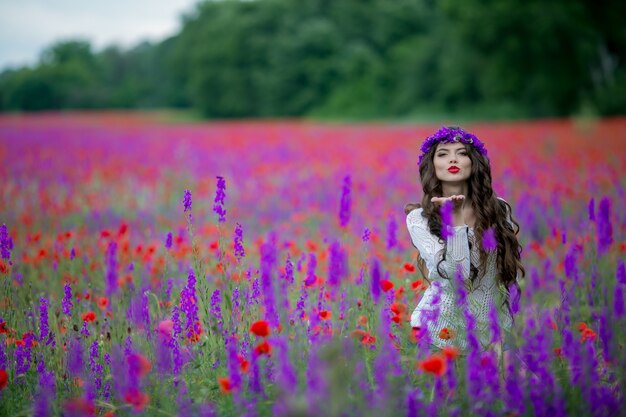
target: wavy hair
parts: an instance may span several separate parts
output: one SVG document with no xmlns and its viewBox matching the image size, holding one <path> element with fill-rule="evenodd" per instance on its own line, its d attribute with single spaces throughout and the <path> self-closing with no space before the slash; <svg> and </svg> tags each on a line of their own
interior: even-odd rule
<svg viewBox="0 0 626 417">
<path fill-rule="evenodd" d="M 522 248 L 517 238 L 520 229 L 518 223 L 513 219 L 511 206 L 503 200 L 498 199 L 492 187 L 492 180 L 490 163 L 488 158 L 477 151 L 472 145 L 463 144 L 472 163 L 471 172 L 468 182 L 468 194 L 465 201 L 470 203 L 476 217 L 474 232 L 480 255 L 480 265 L 470 265 L 470 279 L 472 283 L 485 273 L 488 256 L 488 252 L 483 248 L 483 235 L 488 228 L 493 228 L 497 244 L 497 281 L 506 289 L 507 297 L 504 303 L 510 309 L 509 300 L 511 286 L 515 286 L 518 295 L 517 301 L 521 295 L 521 290 L 517 280 L 518 270 L 523 278 L 526 272 L 521 262 Z M 419 166 L 419 170 L 423 193 L 421 203 L 410 203 L 405 206 L 405 214 L 417 208 L 423 208 L 423 215 L 427 220 L 430 232 L 441 239 L 444 245 L 443 256 L 437 265 L 437 270 L 441 276 L 448 278 L 446 273 L 441 268 L 441 264 L 445 259 L 445 254 L 447 250 L 447 241 L 441 237 L 442 221 L 439 207 L 431 202 L 431 197 L 442 197 L 442 185 L 436 175 L 433 161 L 437 146 L 432 146 L 422 159 Z M 423 274 L 424 261 L 418 256 L 418 265 Z"/>
</svg>

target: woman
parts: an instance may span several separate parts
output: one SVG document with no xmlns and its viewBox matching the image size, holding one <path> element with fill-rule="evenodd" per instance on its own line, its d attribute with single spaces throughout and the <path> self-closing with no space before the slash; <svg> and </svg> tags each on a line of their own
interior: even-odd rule
<svg viewBox="0 0 626 417">
<path fill-rule="evenodd" d="M 511 330 L 513 319 L 510 305 L 511 293 L 520 294 L 518 279 L 525 271 L 520 261 L 521 247 L 516 236 L 520 227 L 512 218 L 510 204 L 496 196 L 492 188 L 490 163 L 484 145 L 476 136 L 457 127 L 443 127 L 423 142 L 419 162 L 419 169 L 423 192 L 421 204 L 408 204 L 405 209 L 411 241 L 418 251 L 418 267 L 431 284 L 426 290 L 411 317 L 411 326 L 426 329 L 432 347 L 439 348 L 454 345 L 462 350 L 467 349 L 468 317 L 475 320 L 474 333 L 480 350 L 493 348 L 500 352 L 504 340 L 504 350 L 511 347 Z M 494 336 L 496 327 L 501 337 Z"/>
</svg>

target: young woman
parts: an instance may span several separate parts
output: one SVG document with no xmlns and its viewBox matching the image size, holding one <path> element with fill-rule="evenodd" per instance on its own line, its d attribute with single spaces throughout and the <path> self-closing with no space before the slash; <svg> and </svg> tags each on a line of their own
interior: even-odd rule
<svg viewBox="0 0 626 417">
<path fill-rule="evenodd" d="M 411 316 L 411 326 L 425 330 L 433 349 L 454 345 L 463 350 L 468 348 L 467 332 L 469 323 L 473 322 L 474 343 L 480 350 L 493 349 L 500 351 L 512 347 L 511 329 L 513 320 L 510 304 L 512 293 L 520 295 L 518 279 L 526 273 L 520 261 L 521 247 L 516 237 L 520 226 L 513 220 L 511 206 L 493 192 L 490 163 L 484 145 L 476 136 L 457 127 L 443 127 L 423 142 L 419 159 L 419 170 L 423 192 L 421 204 L 408 204 L 405 209 L 408 230 L 413 244 L 418 251 L 418 266 L 430 284 Z M 494 340 L 496 324 L 501 337 Z"/>
</svg>

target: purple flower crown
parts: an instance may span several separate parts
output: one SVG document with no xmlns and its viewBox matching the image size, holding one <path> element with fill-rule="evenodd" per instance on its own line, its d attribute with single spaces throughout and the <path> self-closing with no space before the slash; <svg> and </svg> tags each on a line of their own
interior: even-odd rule
<svg viewBox="0 0 626 417">
<path fill-rule="evenodd" d="M 420 149 L 422 153 L 419 157 L 418 165 L 420 165 L 424 156 L 428 153 L 431 148 L 439 143 L 450 143 L 459 142 L 472 145 L 479 153 L 486 157 L 487 157 L 487 151 L 483 143 L 474 135 L 465 131 L 458 127 L 441 127 L 439 130 L 425 140 Z"/>
</svg>

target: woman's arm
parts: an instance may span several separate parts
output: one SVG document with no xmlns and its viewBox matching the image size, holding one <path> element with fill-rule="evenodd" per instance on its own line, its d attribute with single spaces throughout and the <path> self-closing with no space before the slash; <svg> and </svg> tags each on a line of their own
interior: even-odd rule
<svg viewBox="0 0 626 417">
<path fill-rule="evenodd" d="M 431 272 L 437 268 L 437 264 L 441 258 L 441 254 L 443 247 L 442 241 L 431 233 L 428 227 L 426 219 L 421 216 L 421 210 L 413 210 L 407 217 L 407 227 L 409 231 L 413 245 L 417 248 L 422 258 L 426 264 L 426 268 Z M 446 255 L 444 262 L 442 262 L 441 267 L 446 273 L 448 278 L 452 279 L 458 267 L 461 268 L 464 277 L 469 277 L 470 257 L 467 235 L 467 226 L 459 226 L 454 228 L 454 234 L 448 239 Z"/>
</svg>

